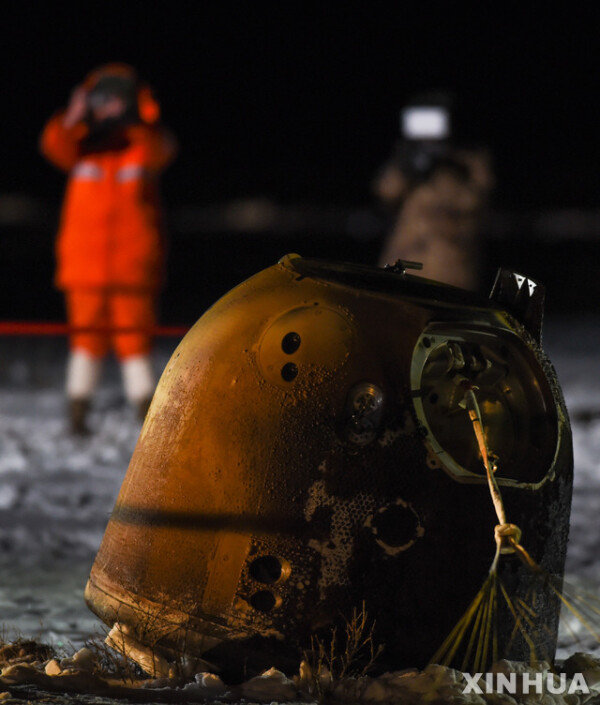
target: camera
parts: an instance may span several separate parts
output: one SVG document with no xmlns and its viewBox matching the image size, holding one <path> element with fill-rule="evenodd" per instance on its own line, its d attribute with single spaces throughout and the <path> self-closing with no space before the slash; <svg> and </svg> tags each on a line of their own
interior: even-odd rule
<svg viewBox="0 0 600 705">
<path fill-rule="evenodd" d="M 394 157 L 398 167 L 409 180 L 416 182 L 426 181 L 434 171 L 442 166 L 455 172 L 459 176 L 468 177 L 464 165 L 455 158 L 452 140 L 452 117 L 449 98 L 438 94 L 413 101 L 400 111 L 400 131 L 402 139 L 397 144 Z"/>
</svg>

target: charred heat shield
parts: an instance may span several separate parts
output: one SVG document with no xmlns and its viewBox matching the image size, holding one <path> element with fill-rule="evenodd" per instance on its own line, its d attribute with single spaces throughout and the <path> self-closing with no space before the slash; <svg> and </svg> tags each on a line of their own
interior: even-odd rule
<svg viewBox="0 0 600 705">
<path fill-rule="evenodd" d="M 500 296 L 490 300 L 406 274 L 404 270 L 321 262 L 290 255 L 232 290 L 204 314 L 179 345 L 163 373 L 85 590 L 88 604 L 106 623 L 123 622 L 144 642 L 166 649 L 182 647 L 220 666 L 228 675 L 275 666 L 294 669 L 310 640 L 363 603 L 375 626 L 375 639 L 385 646 L 380 668 L 395 669 L 426 664 L 481 587 L 494 553 L 494 515 L 481 458 L 462 401 L 465 382 L 477 389 L 488 443 L 498 462 L 497 479 L 512 520 L 520 526 L 528 551 L 549 574 L 563 574 L 572 486 L 572 454 L 569 422 L 554 371 L 541 349 L 531 307 L 516 279 L 517 303 L 507 300 L 512 284 L 506 279 Z M 534 620 L 544 627 L 532 632 L 540 651 L 554 651 L 559 607 L 557 598 L 541 591 Z M 502 577 L 514 596 L 524 595 L 530 577 L 517 560 L 504 564 Z M 510 638 L 509 618 L 501 621 L 500 645 L 509 657 L 524 657 L 524 641 Z"/>
</svg>

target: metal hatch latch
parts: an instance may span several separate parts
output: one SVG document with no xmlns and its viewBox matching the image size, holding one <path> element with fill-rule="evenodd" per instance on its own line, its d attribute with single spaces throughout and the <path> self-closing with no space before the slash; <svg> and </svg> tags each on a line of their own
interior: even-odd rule
<svg viewBox="0 0 600 705">
<path fill-rule="evenodd" d="M 388 272 L 402 275 L 406 274 L 406 269 L 419 270 L 423 270 L 423 263 L 419 262 L 399 259 L 393 264 L 386 264 L 383 269 Z"/>
</svg>

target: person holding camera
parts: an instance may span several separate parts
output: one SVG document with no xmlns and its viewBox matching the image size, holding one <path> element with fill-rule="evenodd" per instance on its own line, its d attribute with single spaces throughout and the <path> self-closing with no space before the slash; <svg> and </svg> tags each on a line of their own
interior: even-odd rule
<svg viewBox="0 0 600 705">
<path fill-rule="evenodd" d="M 113 348 L 120 361 L 126 397 L 136 408 L 140 417 L 144 417 L 154 391 L 155 381 L 150 358 L 151 336 L 155 321 L 155 301 L 162 279 L 164 259 L 163 230 L 158 183 L 159 174 L 173 159 L 177 150 L 175 139 L 160 123 L 160 110 L 149 86 L 142 82 L 133 68 L 123 64 L 108 64 L 90 73 L 83 83 L 74 89 L 68 106 L 54 115 L 45 126 L 40 141 L 41 152 L 51 162 L 69 175 L 56 245 L 57 266 L 55 283 L 65 294 L 68 321 L 72 329 L 66 379 L 66 389 L 72 430 L 77 433 L 87 432 L 86 417 L 99 376 L 103 357 Z"/>
<path fill-rule="evenodd" d="M 402 138 L 374 183 L 374 190 L 380 201 L 394 214 L 394 224 L 381 254 L 380 265 L 394 264 L 398 259 L 422 262 L 422 276 L 466 289 L 478 289 L 481 249 L 480 222 L 494 181 L 488 154 L 485 150 L 460 148 L 451 143 L 451 115 L 448 97 L 437 94 L 421 97 L 405 107 L 401 113 Z"/>
</svg>

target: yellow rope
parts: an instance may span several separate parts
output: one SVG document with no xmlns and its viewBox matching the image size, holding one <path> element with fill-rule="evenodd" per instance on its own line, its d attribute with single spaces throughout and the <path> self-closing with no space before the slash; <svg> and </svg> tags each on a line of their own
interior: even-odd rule
<svg viewBox="0 0 600 705">
<path fill-rule="evenodd" d="M 539 567 L 520 543 L 522 535 L 520 528 L 514 524 L 508 522 L 502 496 L 495 475 L 495 470 L 490 461 L 490 453 L 486 442 L 481 411 L 473 387 L 469 386 L 465 393 L 465 405 L 473 426 L 474 431 L 485 469 L 492 501 L 499 523 L 495 528 L 494 533 L 497 549 L 491 570 L 495 571 L 500 555 L 516 553 L 533 571 L 540 571 Z"/>
<path fill-rule="evenodd" d="M 473 387 L 465 381 L 465 398 L 461 404 L 468 412 L 485 469 L 491 498 L 498 520 L 494 530 L 496 552 L 487 577 L 475 598 L 433 658 L 432 662 L 450 665 L 462 643 L 465 649 L 461 669 L 463 671 L 473 658 L 474 671 L 482 671 L 488 661 L 490 641 L 492 662 L 498 659 L 498 639 L 496 617 L 499 597 L 503 599 L 514 621 L 514 626 L 510 642 L 520 635 L 528 645 L 533 663 L 538 661 L 536 646 L 529 632 L 535 630 L 538 615 L 533 607 L 536 601 L 536 589 L 532 584 L 524 600 L 517 597 L 514 603 L 497 575 L 499 562 L 502 554 L 515 554 L 534 574 L 544 576 L 550 588 L 567 610 L 600 642 L 600 627 L 596 628 L 594 621 L 595 614 L 600 615 L 600 608 L 595 608 L 589 601 L 577 596 L 567 597 L 563 589 L 559 589 L 552 583 L 552 577 L 542 569 L 521 544 L 522 534 L 521 529 L 507 520 L 505 507 L 495 474 L 497 467 L 490 460 L 492 456 L 487 446 L 481 411 Z M 547 626 L 543 625 L 543 629 L 553 637 Z"/>
</svg>

